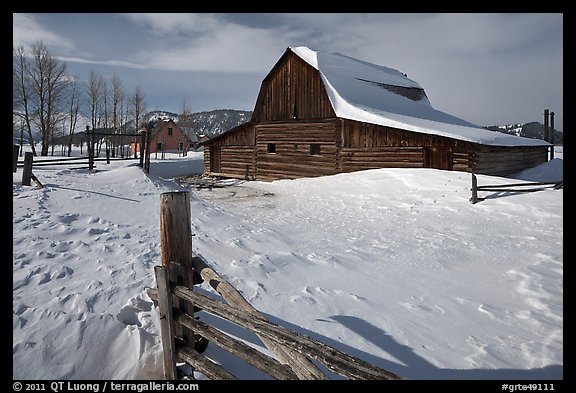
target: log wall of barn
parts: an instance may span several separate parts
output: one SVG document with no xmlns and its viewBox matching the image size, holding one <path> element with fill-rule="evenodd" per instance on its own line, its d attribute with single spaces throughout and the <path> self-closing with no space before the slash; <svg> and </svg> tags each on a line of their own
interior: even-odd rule
<svg viewBox="0 0 576 393">
<path fill-rule="evenodd" d="M 474 169 L 475 173 L 499 176 L 503 176 L 516 173 L 528 168 L 536 166 L 547 162 L 548 147 L 544 146 L 503 147 L 499 146 L 490 146 L 476 145 L 473 155 Z"/>
<path fill-rule="evenodd" d="M 424 147 L 441 147 L 454 150 L 457 144 L 455 140 L 435 135 L 412 132 L 374 124 L 367 123 L 346 119 L 341 119 L 341 134 L 342 146 L 340 150 L 340 161 L 337 166 L 340 172 L 348 172 L 367 169 L 398 167 L 403 168 L 419 168 L 424 167 Z M 460 168 L 462 159 L 459 154 L 454 154 L 450 167 L 457 170 Z"/>
<path fill-rule="evenodd" d="M 265 180 L 319 176 L 336 174 L 336 158 L 337 154 L 336 137 L 337 122 L 333 120 L 322 122 L 303 122 L 263 124 L 256 127 L 256 158 L 257 166 L 256 179 Z M 311 145 L 316 145 L 317 152 L 311 151 Z"/>
<path fill-rule="evenodd" d="M 255 154 L 254 150 L 255 142 L 255 128 L 253 124 L 242 125 L 221 136 L 214 139 L 211 143 L 206 145 L 204 151 L 204 173 L 210 173 L 225 177 L 240 178 L 251 180 L 255 179 Z M 211 171 L 210 151 L 212 147 L 220 151 L 218 164 L 219 170 L 215 171 Z"/>
</svg>

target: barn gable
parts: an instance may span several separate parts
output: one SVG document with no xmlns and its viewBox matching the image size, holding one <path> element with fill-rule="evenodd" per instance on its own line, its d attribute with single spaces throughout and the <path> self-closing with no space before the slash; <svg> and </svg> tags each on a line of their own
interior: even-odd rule
<svg viewBox="0 0 576 393">
<path fill-rule="evenodd" d="M 546 161 L 549 143 L 488 131 L 466 121 L 433 109 L 422 86 L 397 70 L 364 62 L 338 54 L 328 54 L 303 47 L 288 48 L 262 82 L 251 120 L 205 143 L 205 173 L 229 177 L 265 180 L 327 175 L 366 169 L 390 167 L 422 167 L 496 174 L 509 174 Z"/>
</svg>

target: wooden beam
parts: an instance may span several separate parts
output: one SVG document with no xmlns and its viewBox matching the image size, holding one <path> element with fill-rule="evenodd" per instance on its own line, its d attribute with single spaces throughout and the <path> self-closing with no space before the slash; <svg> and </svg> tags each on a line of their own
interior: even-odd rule
<svg viewBox="0 0 576 393">
<path fill-rule="evenodd" d="M 211 268 L 207 264 L 200 256 L 196 255 L 192 260 L 192 264 L 194 268 L 202 277 L 206 281 L 227 301 L 229 305 L 250 315 L 253 319 L 267 322 L 267 320 L 229 283 Z M 311 361 L 301 354 L 290 350 L 264 336 L 259 335 L 257 331 L 256 333 L 270 351 L 278 357 L 281 363 L 288 365 L 300 379 L 328 379 Z"/>
<path fill-rule="evenodd" d="M 297 379 L 296 374 L 288 367 L 280 363 L 275 359 L 270 357 L 250 346 L 229 336 L 221 331 L 198 320 L 192 318 L 186 314 L 182 314 L 176 318 L 177 322 L 182 323 L 220 347 L 243 360 L 274 378 L 281 380 L 292 380 Z"/>
<path fill-rule="evenodd" d="M 360 359 L 344 353 L 336 349 L 302 334 L 292 331 L 268 321 L 246 315 L 246 313 L 228 305 L 192 291 L 182 286 L 177 286 L 173 289 L 175 295 L 192 303 L 206 311 L 226 319 L 255 332 L 259 337 L 263 336 L 277 343 L 282 347 L 289 347 L 301 354 L 305 353 L 309 356 L 324 364 L 331 370 L 350 379 L 370 379 L 401 380 L 406 379 Z"/>
<path fill-rule="evenodd" d="M 204 356 L 188 347 L 183 347 L 178 349 L 177 354 L 181 360 L 191 365 L 196 370 L 200 372 L 210 379 L 217 380 L 237 380 L 238 378 L 226 370 L 220 365 L 210 360 Z"/>
</svg>

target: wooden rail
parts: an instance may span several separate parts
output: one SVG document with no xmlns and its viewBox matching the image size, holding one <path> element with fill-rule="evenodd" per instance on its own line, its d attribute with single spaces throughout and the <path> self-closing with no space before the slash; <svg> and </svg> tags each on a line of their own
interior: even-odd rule
<svg viewBox="0 0 576 393">
<path fill-rule="evenodd" d="M 533 182 L 513 183 L 494 185 L 488 185 L 478 186 L 476 174 L 472 173 L 472 188 L 471 186 L 472 195 L 469 201 L 474 204 L 487 198 L 478 198 L 478 191 L 508 192 L 513 192 L 517 193 L 541 191 L 547 188 L 559 189 L 563 189 L 563 181 L 557 182 Z M 534 188 L 523 188 L 525 187 L 533 187 Z"/>
<path fill-rule="evenodd" d="M 229 282 L 224 279 L 200 256 L 191 253 L 190 208 L 187 191 L 161 194 L 161 216 L 162 266 L 155 266 L 157 289 L 148 289 L 149 296 L 157 303 L 159 308 L 164 359 L 164 374 L 167 379 L 174 379 L 178 377 L 175 365 L 179 361 L 188 363 L 191 367 L 211 379 L 238 379 L 234 375 L 203 355 L 196 345 L 197 337 L 201 337 L 243 360 L 274 379 L 331 379 L 311 361 L 319 362 L 332 372 L 350 379 L 368 379 L 401 380 L 406 379 L 302 334 L 292 331 L 269 321 L 248 302 Z M 229 321 L 256 334 L 273 356 L 268 355 L 194 317 L 194 310 L 201 310 Z M 201 283 L 204 279 L 223 299 L 218 300 L 205 296 L 193 290 L 193 284 Z"/>
</svg>

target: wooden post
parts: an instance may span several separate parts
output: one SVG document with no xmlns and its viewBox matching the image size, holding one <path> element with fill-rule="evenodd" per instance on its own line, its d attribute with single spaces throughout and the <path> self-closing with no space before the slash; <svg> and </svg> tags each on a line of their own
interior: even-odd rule
<svg viewBox="0 0 576 393">
<path fill-rule="evenodd" d="M 554 158 L 554 136 L 555 138 L 554 131 L 554 118 L 555 114 L 556 113 L 552 112 L 550 114 L 550 127 L 549 136 L 550 142 L 552 145 L 550 153 L 550 160 L 553 160 Z"/>
<path fill-rule="evenodd" d="M 146 139 L 146 134 L 147 134 L 144 130 L 142 133 L 140 147 L 140 161 L 139 166 L 142 168 L 144 168 L 144 155 Z M 134 155 L 136 158 L 136 147 L 135 145 Z"/>
<path fill-rule="evenodd" d="M 94 162 L 94 136 L 93 131 L 95 130 L 90 131 L 89 126 L 86 126 L 86 132 L 88 136 L 88 150 L 89 166 L 89 170 L 91 171 L 93 170 Z"/>
<path fill-rule="evenodd" d="M 472 174 L 472 196 L 470 199 L 470 200 L 472 204 L 476 204 L 478 202 L 477 189 L 477 178 L 473 172 Z"/>
<path fill-rule="evenodd" d="M 174 330 L 174 325 L 170 287 L 167 268 L 161 266 L 155 266 L 155 272 L 158 290 L 158 303 L 161 327 L 160 325 L 164 367 L 164 377 L 168 380 L 173 380 L 177 379 L 176 354 Z"/>
<path fill-rule="evenodd" d="M 22 178 L 22 185 L 25 185 L 29 186 L 31 185 L 30 181 L 31 181 L 32 174 L 33 158 L 33 153 L 31 152 L 26 152 L 25 155 L 23 171 Z"/>
<path fill-rule="evenodd" d="M 168 273 L 171 280 L 187 287 L 192 291 L 194 283 L 194 271 L 192 265 L 192 238 L 190 204 L 189 196 L 189 192 L 168 192 L 160 194 L 160 234 L 162 257 L 162 266 L 168 269 Z M 182 327 L 182 332 L 177 331 L 188 346 L 194 348 L 196 340 L 194 332 L 187 328 Z M 179 301 L 178 309 L 194 318 L 194 306 L 186 301 Z M 183 282 L 179 282 L 178 275 L 170 269 L 170 262 L 175 262 L 184 266 Z"/>
<path fill-rule="evenodd" d="M 13 173 L 16 173 L 17 171 L 17 165 L 20 147 L 19 145 L 13 145 Z"/>
<path fill-rule="evenodd" d="M 110 164 L 110 150 L 107 146 L 106 151 L 106 163 L 109 164 Z"/>
<path fill-rule="evenodd" d="M 549 111 L 550 110 L 546 109 L 544 111 L 544 140 L 548 142 L 549 142 L 549 124 L 548 126 L 549 118 Z"/>
<path fill-rule="evenodd" d="M 146 133 L 145 155 L 145 160 L 144 169 L 148 174 L 150 171 L 150 153 L 151 147 L 150 149 L 151 139 L 152 129 L 149 129 Z"/>
</svg>

